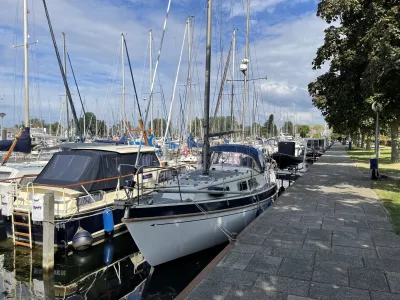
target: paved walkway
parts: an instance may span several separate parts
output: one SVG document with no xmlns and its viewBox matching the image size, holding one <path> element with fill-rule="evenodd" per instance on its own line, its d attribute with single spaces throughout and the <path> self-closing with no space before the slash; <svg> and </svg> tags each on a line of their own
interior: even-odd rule
<svg viewBox="0 0 400 300">
<path fill-rule="evenodd" d="M 400 299 L 400 238 L 394 234 L 385 212 L 373 191 L 368 188 L 368 179 L 362 175 L 349 158 L 341 145 L 334 145 L 320 160 L 311 167 L 305 176 L 301 178 L 268 210 L 240 234 L 238 240 L 216 265 L 190 294 L 186 299 L 258 299 L 306 300 L 317 299 L 355 299 L 389 300 Z"/>
</svg>

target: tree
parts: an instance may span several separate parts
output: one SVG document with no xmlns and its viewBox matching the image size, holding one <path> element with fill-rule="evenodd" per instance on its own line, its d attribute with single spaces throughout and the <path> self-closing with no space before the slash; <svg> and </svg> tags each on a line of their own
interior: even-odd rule
<svg viewBox="0 0 400 300">
<path fill-rule="evenodd" d="M 107 136 L 108 134 L 108 129 L 105 121 L 97 119 L 95 114 L 91 112 L 86 112 L 85 116 L 85 120 L 82 116 L 79 120 L 79 125 L 81 130 L 82 136 L 84 132 L 85 132 L 91 136 Z M 131 123 L 127 122 L 127 128 L 131 128 L 130 124 Z M 96 121 L 97 123 L 97 134 L 96 131 Z M 84 129 L 85 126 L 85 131 Z"/>
<path fill-rule="evenodd" d="M 79 125 L 83 135 L 83 132 L 86 131 L 86 133 L 92 136 L 96 136 L 96 123 L 97 119 L 94 113 L 90 112 L 86 112 L 84 118 L 85 116 L 85 120 L 82 116 L 79 120 Z M 84 126 L 85 126 L 85 130 L 84 131 Z"/>
<path fill-rule="evenodd" d="M 267 122 L 265 122 L 263 128 L 264 126 L 263 132 L 265 132 L 265 135 L 269 137 L 276 136 L 277 134 L 277 128 L 274 122 L 274 116 L 275 115 L 271 114 L 270 115 Z"/>
<path fill-rule="evenodd" d="M 310 126 L 308 125 L 299 125 L 298 124 L 297 129 L 301 137 L 304 138 L 309 134 L 310 130 Z"/>
<path fill-rule="evenodd" d="M 289 133 L 287 134 L 293 135 L 294 132 L 293 127 L 293 123 L 290 121 L 286 121 L 288 122 L 285 122 L 282 128 L 282 132 Z"/>
<path fill-rule="evenodd" d="M 53 134 L 55 135 L 57 134 L 60 127 L 60 126 L 59 122 L 54 122 L 56 123 L 51 124 L 51 133 L 49 134 Z"/>
<path fill-rule="evenodd" d="M 339 25 L 331 26 L 326 29 L 324 43 L 317 51 L 317 55 L 313 62 L 313 69 L 320 69 L 325 62 L 330 62 L 329 71 L 318 77 L 316 81 L 309 84 L 309 92 L 312 97 L 314 105 L 321 110 L 327 122 L 337 133 L 350 135 L 356 137 L 367 135 L 367 141 L 373 127 L 374 113 L 371 108 L 372 102 L 377 101 L 383 105 L 383 109 L 381 123 L 383 127 L 390 123 L 392 138 L 392 162 L 400 161 L 400 152 L 398 139 L 400 111 L 400 72 L 398 65 L 400 58 L 400 21 L 398 17 L 400 6 L 399 2 L 395 0 L 378 0 L 374 1 L 360 0 L 323 0 L 319 3 L 317 15 L 329 24 L 340 21 Z"/>
<path fill-rule="evenodd" d="M 164 132 L 162 131 L 165 131 L 167 123 L 167 120 L 163 118 L 162 119 L 156 118 L 157 119 L 153 119 L 153 129 L 156 131 L 151 133 L 155 134 L 154 135 L 159 137 L 164 135 Z M 149 130 L 151 127 L 151 122 L 149 122 L 148 127 Z"/>
</svg>

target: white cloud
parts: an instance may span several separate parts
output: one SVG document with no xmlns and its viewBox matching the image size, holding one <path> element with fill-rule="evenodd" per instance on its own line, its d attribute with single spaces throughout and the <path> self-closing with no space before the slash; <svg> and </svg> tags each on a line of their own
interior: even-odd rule
<svg viewBox="0 0 400 300">
<path fill-rule="evenodd" d="M 85 97 L 89 110 L 94 110 L 96 98 L 99 104 L 98 111 L 101 116 L 110 120 L 118 118 L 120 102 L 120 63 L 118 57 L 121 31 L 127 33 L 127 42 L 137 89 L 141 99 L 149 89 L 147 64 L 143 72 L 149 29 L 153 28 L 155 54 L 158 50 L 167 2 L 161 1 L 155 4 L 150 1 L 138 0 L 122 2 L 125 6 L 117 6 L 111 1 L 48 1 L 48 6 L 59 48 L 61 51 L 61 32 L 66 31 L 68 47 L 81 92 Z M 308 113 L 312 110 L 311 101 L 306 90 L 308 82 L 317 76 L 317 72 L 311 70 L 311 62 L 318 46 L 322 44 L 325 24 L 314 15 L 315 13 L 294 17 L 273 25 L 268 25 L 268 15 L 260 12 L 276 8 L 278 4 L 285 2 L 290 6 L 291 0 L 252 0 L 252 16 L 255 12 L 261 13 L 251 23 L 252 31 L 250 41 L 256 40 L 250 47 L 252 70 L 254 77 L 268 76 L 268 81 L 261 84 L 263 104 L 259 108 L 263 113 L 270 111 L 273 104 L 288 111 L 295 97 L 299 113 Z M 65 94 L 41 2 L 33 1 L 34 5 L 29 16 L 31 39 L 39 39 L 35 61 L 34 45 L 30 48 L 31 100 L 31 116 L 48 119 L 50 106 L 52 123 L 60 118 L 60 94 Z M 17 69 L 16 102 L 19 119 L 23 116 L 22 109 L 23 98 L 22 79 L 23 66 L 22 49 L 13 50 L 14 39 L 13 28 L 16 21 L 16 2 L 12 0 L 2 0 L 2 8 L 0 15 L 0 95 L 5 94 L 4 101 L 0 105 L 9 114 L 3 121 L 9 125 L 13 125 L 14 89 L 13 85 L 14 65 L 13 61 L 15 52 L 17 50 Z M 193 0 L 182 0 L 176 5 L 172 4 L 159 68 L 159 72 L 168 108 L 185 24 L 188 11 L 193 11 Z M 202 3 L 197 9 L 195 30 L 196 56 L 193 73 L 193 97 L 196 102 L 196 114 L 201 117 L 202 103 L 204 92 L 204 28 L 204 8 Z M 213 39 L 212 84 L 212 95 L 218 94 L 219 84 L 217 76 L 219 41 Z M 179 91 L 183 97 L 187 71 L 187 61 L 185 48 L 176 97 L 179 101 Z M 128 68 L 125 70 L 129 114 L 136 113 L 136 107 L 132 95 L 133 91 Z M 244 19 L 239 28 L 238 45 L 239 49 L 238 58 L 243 58 Z M 243 15 L 242 3 L 235 1 L 231 15 Z M 22 39 L 22 17 L 19 15 L 17 37 L 20 44 Z M 78 101 L 72 78 L 70 77 L 70 87 L 77 107 Z M 156 112 L 161 102 L 161 94 L 154 94 Z M 224 34 L 232 30 L 233 22 L 224 24 Z M 240 84 L 237 83 L 238 96 L 236 111 L 240 109 Z M 224 61 L 228 48 L 229 39 L 224 39 Z M 39 91 L 36 87 L 34 78 L 37 74 L 40 78 Z M 214 38 L 217 39 L 218 30 L 214 30 Z M 158 92 L 161 88 L 157 85 L 154 90 Z M 224 104 L 225 111 L 228 112 L 228 105 Z M 317 118 L 315 113 L 315 120 L 320 122 L 322 118 Z M 229 91 L 227 83 L 225 92 Z"/>
</svg>

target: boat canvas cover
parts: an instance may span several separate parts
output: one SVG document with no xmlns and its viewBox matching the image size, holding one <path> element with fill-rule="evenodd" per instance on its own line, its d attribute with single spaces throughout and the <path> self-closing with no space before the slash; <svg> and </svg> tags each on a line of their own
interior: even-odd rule
<svg viewBox="0 0 400 300">
<path fill-rule="evenodd" d="M 31 143 L 30 128 L 26 127 L 22 133 L 15 146 L 13 150 L 15 152 L 30 153 L 31 151 Z M 14 141 L 15 140 L 4 140 L 0 141 L 0 151 L 9 151 Z"/>
<path fill-rule="evenodd" d="M 114 144 L 118 145 L 121 144 L 125 144 L 125 143 L 127 139 L 126 140 L 126 136 L 125 134 L 119 139 L 121 140 L 105 139 L 106 140 L 100 139 L 96 139 L 95 142 L 97 143 Z"/>
<path fill-rule="evenodd" d="M 118 166 L 122 164 L 134 165 L 136 161 L 136 153 L 123 154 L 114 152 L 84 149 L 79 150 L 73 150 L 55 153 L 49 162 L 39 175 L 34 181 L 34 184 L 38 184 L 51 185 L 59 187 L 66 187 L 83 192 L 84 190 L 79 183 L 115 177 L 119 176 Z M 118 178 L 104 181 L 87 183 L 83 185 L 88 192 L 94 191 L 115 189 L 118 183 Z M 154 153 L 141 153 L 140 165 L 155 166 L 160 165 Z M 121 166 L 121 175 L 133 174 L 133 167 L 129 166 Z M 132 178 L 126 177 L 120 181 L 121 187 L 126 180 Z"/>
<path fill-rule="evenodd" d="M 209 151 L 212 152 L 228 152 L 239 153 L 247 155 L 254 159 L 255 162 L 260 169 L 263 170 L 264 168 L 263 160 L 259 159 L 264 156 L 263 155 L 261 151 L 253 147 L 244 145 L 232 144 L 224 144 L 216 146 L 210 147 Z"/>
</svg>

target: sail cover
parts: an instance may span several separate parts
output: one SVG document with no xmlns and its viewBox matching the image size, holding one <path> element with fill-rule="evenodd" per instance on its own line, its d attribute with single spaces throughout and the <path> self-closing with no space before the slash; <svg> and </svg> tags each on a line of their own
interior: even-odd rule
<svg viewBox="0 0 400 300">
<path fill-rule="evenodd" d="M 53 185 L 59 187 L 65 187 L 83 192 L 84 190 L 79 183 L 97 180 L 97 182 L 93 182 L 82 184 L 88 192 L 94 191 L 115 189 L 118 183 L 118 178 L 104 181 L 98 181 L 100 180 L 119 176 L 118 170 L 118 166 L 122 164 L 134 165 L 136 161 L 136 157 L 137 153 L 130 153 L 124 154 L 106 151 L 82 149 L 56 153 L 39 175 L 34 181 L 34 184 L 38 184 Z M 159 166 L 159 162 L 154 152 L 141 153 L 139 165 L 152 166 Z M 121 175 L 133 174 L 133 166 L 121 166 Z M 120 184 L 123 185 L 124 181 L 131 178 L 127 177 L 121 180 Z"/>
<path fill-rule="evenodd" d="M 26 127 L 23 131 L 15 146 L 13 150 L 15 152 L 30 153 L 31 151 L 31 143 L 30 128 Z M 3 140 L 1 141 L 0 142 L 0 151 L 9 151 L 10 148 L 14 141 L 15 140 Z"/>
</svg>

